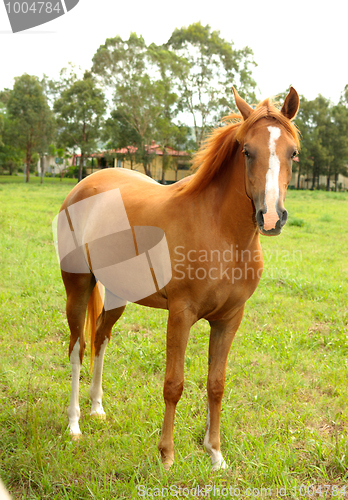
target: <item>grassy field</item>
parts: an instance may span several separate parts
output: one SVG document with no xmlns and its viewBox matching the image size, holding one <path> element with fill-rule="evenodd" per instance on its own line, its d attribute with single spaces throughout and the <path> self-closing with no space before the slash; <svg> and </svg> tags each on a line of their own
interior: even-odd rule
<svg viewBox="0 0 348 500">
<path fill-rule="evenodd" d="M 44 184 L 5 183 L 0 176 L 0 354 L 0 441 L 1 477 L 15 499 L 116 499 L 157 497 L 195 498 L 207 493 L 206 498 L 252 498 L 348 498 L 348 356 L 348 193 L 289 192 L 286 204 L 290 219 L 279 238 L 262 238 L 265 260 L 265 270 L 260 286 L 247 304 L 245 316 L 230 353 L 222 413 L 222 452 L 229 465 L 227 470 L 211 474 L 209 456 L 203 450 L 206 404 L 208 322 L 200 321 L 192 330 L 186 358 L 186 382 L 183 396 L 178 405 L 175 431 L 176 463 L 168 473 L 164 471 L 159 461 L 157 447 L 164 408 L 162 391 L 165 363 L 165 333 L 167 313 L 130 305 L 114 329 L 112 341 L 106 353 L 104 377 L 104 407 L 107 413 L 107 421 L 90 420 L 88 390 L 90 381 L 89 362 L 86 358 L 81 373 L 80 399 L 82 440 L 72 442 L 67 432 L 67 409 L 70 390 L 70 367 L 67 355 L 69 335 L 65 314 L 65 295 L 51 237 L 51 223 L 73 182 L 45 179 Z"/>
</svg>

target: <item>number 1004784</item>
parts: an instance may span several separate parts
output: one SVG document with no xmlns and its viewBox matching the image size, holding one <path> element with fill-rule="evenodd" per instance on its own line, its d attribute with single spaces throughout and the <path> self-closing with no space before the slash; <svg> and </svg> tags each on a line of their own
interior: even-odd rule
<svg viewBox="0 0 348 500">
<path fill-rule="evenodd" d="M 44 13 L 48 14 L 55 13 L 59 14 L 62 10 L 60 2 L 39 1 L 29 2 L 19 2 L 9 3 L 11 2 L 5 4 L 7 9 L 8 14 L 39 14 Z"/>
<path fill-rule="evenodd" d="M 293 487 L 296 498 L 306 497 L 309 498 L 313 497 L 317 498 L 318 494 L 321 497 L 337 498 L 339 500 L 345 498 L 346 491 L 348 491 L 345 486 L 341 486 L 331 485 L 302 485 Z"/>
</svg>

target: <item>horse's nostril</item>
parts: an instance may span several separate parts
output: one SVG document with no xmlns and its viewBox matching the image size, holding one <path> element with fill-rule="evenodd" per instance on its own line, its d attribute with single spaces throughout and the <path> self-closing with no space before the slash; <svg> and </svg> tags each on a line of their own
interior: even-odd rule
<svg viewBox="0 0 348 500">
<path fill-rule="evenodd" d="M 280 217 L 281 222 L 281 226 L 285 225 L 285 224 L 287 220 L 288 215 L 287 210 L 284 209 L 281 215 L 281 219 Z"/>
<path fill-rule="evenodd" d="M 260 208 L 260 211 L 259 209 L 256 215 L 256 219 L 257 223 L 259 226 L 259 227 L 263 227 L 264 225 L 264 221 L 263 212 Z"/>
</svg>

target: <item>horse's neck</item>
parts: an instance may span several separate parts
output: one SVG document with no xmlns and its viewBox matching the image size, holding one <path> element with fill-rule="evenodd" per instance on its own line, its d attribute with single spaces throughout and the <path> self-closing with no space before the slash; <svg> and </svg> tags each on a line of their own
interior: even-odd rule
<svg viewBox="0 0 348 500">
<path fill-rule="evenodd" d="M 220 175 L 218 174 L 215 179 L 208 188 L 211 192 L 210 198 L 213 210 L 217 212 L 219 216 L 216 220 L 219 227 L 219 232 L 225 240 L 237 243 L 244 247 L 248 247 L 253 242 L 258 242 L 258 232 L 255 223 L 254 207 L 252 201 L 247 197 L 245 186 L 245 169 L 243 157 L 237 156 Z"/>
</svg>

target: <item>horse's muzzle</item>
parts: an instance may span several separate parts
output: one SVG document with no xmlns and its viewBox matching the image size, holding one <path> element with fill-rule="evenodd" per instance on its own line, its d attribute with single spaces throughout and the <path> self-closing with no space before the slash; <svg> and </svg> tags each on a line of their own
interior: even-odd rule
<svg viewBox="0 0 348 500">
<path fill-rule="evenodd" d="M 284 226 L 287 220 L 288 215 L 286 209 L 278 210 L 277 211 L 279 218 L 275 225 L 275 227 L 269 230 L 265 230 L 264 227 L 264 214 L 266 213 L 263 209 L 259 209 L 256 214 L 256 220 L 261 234 L 266 235 L 272 236 L 275 235 L 279 235 L 283 226 Z"/>
</svg>

